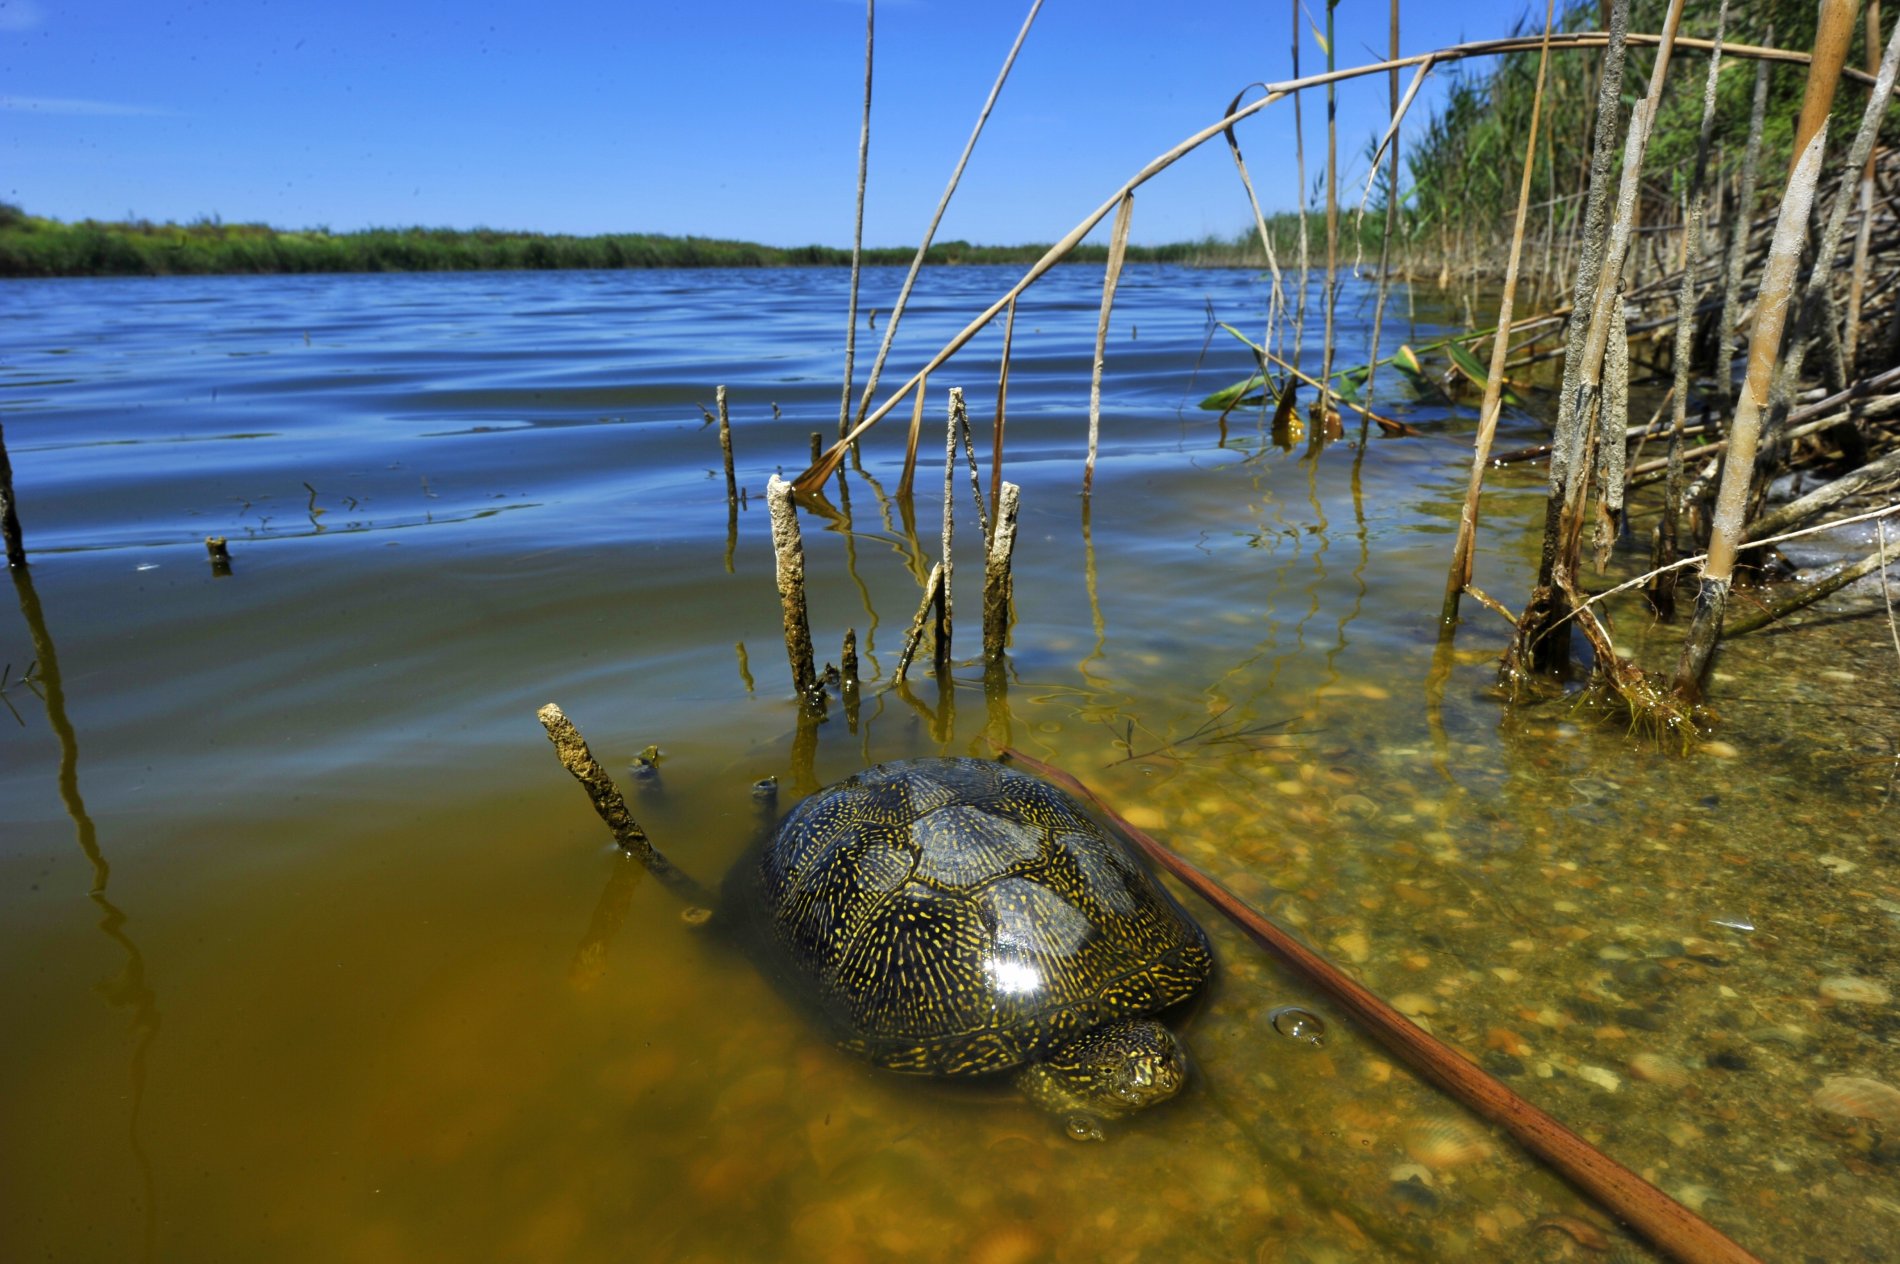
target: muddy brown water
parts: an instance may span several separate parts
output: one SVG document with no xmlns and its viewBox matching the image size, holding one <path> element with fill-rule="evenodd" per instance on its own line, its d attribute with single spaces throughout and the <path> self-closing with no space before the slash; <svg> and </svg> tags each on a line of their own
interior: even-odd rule
<svg viewBox="0 0 1900 1264">
<path fill-rule="evenodd" d="M 875 431 L 849 484 L 850 524 L 805 518 L 820 656 L 856 628 L 867 682 L 855 732 L 835 703 L 803 766 L 773 594 L 762 485 L 835 426 L 844 275 L 825 271 L 14 282 L 0 289 L 0 403 L 34 567 L 0 628 L 9 713 L 0 714 L 1 1237 L 8 1258 L 1091 1260 L 1561 1259 L 1643 1256 L 1570 1189 L 1430 1087 L 1204 909 L 1220 972 L 1181 1025 L 1196 1061 L 1190 1090 L 1096 1146 L 1075 1143 L 1004 1091 L 903 1080 L 833 1051 L 757 970 L 615 853 L 534 723 L 538 704 L 559 700 L 616 773 L 651 742 L 665 757 L 635 811 L 678 864 L 712 884 L 755 838 L 750 783 L 776 774 L 785 798 L 874 761 L 1013 742 L 1094 782 L 1125 811 L 1552 1113 L 1770 1259 L 1882 1259 L 1900 1244 L 1900 879 L 1896 879 L 1894 648 L 1862 599 L 1724 652 L 1721 745 L 1659 755 L 1561 702 L 1507 711 L 1489 687 L 1504 623 L 1472 608 L 1443 687 L 1431 683 L 1435 622 L 1472 417 L 1387 379 L 1380 394 L 1436 438 L 1275 448 L 1251 411 L 1220 426 L 1193 401 L 1247 372 L 1247 358 L 1204 314 L 1256 325 L 1267 300 L 1250 274 L 1132 269 L 1120 288 L 1094 497 L 1078 495 L 1097 272 L 1059 269 L 1018 315 L 1007 476 L 1024 485 L 1012 651 L 1002 683 L 982 674 L 973 565 L 959 570 L 957 664 L 947 690 L 923 672 L 902 692 L 889 679 L 939 521 L 941 471 L 919 478 L 916 543 L 896 502 L 898 424 Z M 1514 604 L 1528 588 L 1542 474 L 1526 466 L 1495 476 L 1480 543 L 1479 583 Z M 1001 270 L 933 270 L 904 333 L 914 361 L 1009 282 Z M 730 542 L 716 437 L 696 408 L 729 385 L 746 503 Z M 933 387 L 960 383 L 987 422 L 1000 335 L 985 335 Z M 1615 631 L 1640 656 L 1666 662 L 1677 633 L 1624 608 Z M 234 573 L 213 576 L 201 541 L 229 536 Z M 876 273 L 867 304 L 887 309 L 899 277 Z M 1501 445 L 1535 442 L 1535 426 L 1513 418 Z M 1425 294 L 1406 340 L 1434 336 Z M 941 454 L 939 390 L 924 450 Z M 1349 338 L 1371 306 L 1349 290 Z"/>
</svg>

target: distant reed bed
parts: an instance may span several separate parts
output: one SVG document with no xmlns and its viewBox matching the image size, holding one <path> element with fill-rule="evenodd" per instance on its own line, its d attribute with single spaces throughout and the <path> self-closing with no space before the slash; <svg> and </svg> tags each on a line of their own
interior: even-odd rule
<svg viewBox="0 0 1900 1264">
<path fill-rule="evenodd" d="M 486 229 L 382 228 L 340 233 L 319 229 L 289 231 L 258 224 L 230 224 L 211 217 L 186 224 L 140 221 L 68 223 L 27 214 L 17 207 L 0 203 L 0 276 L 232 274 L 806 266 L 849 265 L 851 250 L 819 245 L 784 247 L 713 238 L 636 233 L 577 236 Z M 1045 253 L 1047 245 L 982 246 L 953 240 L 931 245 L 926 262 L 946 265 L 1030 262 Z M 1208 241 L 1128 248 L 1131 260 L 1209 265 L 1243 262 L 1232 242 Z M 909 264 L 915 247 L 866 248 L 864 262 L 874 265 Z M 1102 263 L 1107 257 L 1106 245 L 1076 250 L 1069 261 Z"/>
</svg>

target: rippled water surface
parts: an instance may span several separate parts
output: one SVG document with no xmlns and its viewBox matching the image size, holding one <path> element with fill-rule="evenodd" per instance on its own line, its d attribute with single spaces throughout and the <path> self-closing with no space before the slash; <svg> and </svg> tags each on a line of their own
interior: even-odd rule
<svg viewBox="0 0 1900 1264">
<path fill-rule="evenodd" d="M 616 774 L 650 743 L 664 756 L 634 810 L 679 866 L 713 884 L 756 836 L 752 782 L 776 774 L 790 796 L 879 760 L 1013 742 L 1085 776 L 1144 824 L 1577 1130 L 1771 1259 L 1881 1259 L 1900 1239 L 1900 882 L 1896 877 L 1894 654 L 1883 621 L 1822 615 L 1805 630 L 1740 641 L 1719 662 L 1724 743 L 1687 757 L 1656 754 L 1556 703 L 1507 713 L 1489 689 L 1503 621 L 1472 612 L 1443 688 L 1429 684 L 1437 607 L 1467 461 L 1470 414 L 1388 380 L 1380 395 L 1429 437 L 1275 448 L 1251 411 L 1220 422 L 1193 402 L 1251 367 L 1207 316 L 1258 326 L 1267 294 L 1250 274 L 1132 268 L 1117 298 L 1094 496 L 1079 496 L 1099 271 L 1069 267 L 1039 285 L 1017 312 L 1005 475 L 1024 486 L 1009 664 L 985 684 L 973 563 L 960 565 L 955 672 L 893 688 L 895 663 L 940 524 L 943 387 L 966 387 L 986 463 L 1001 329 L 933 376 L 915 512 L 894 497 L 908 407 L 869 436 L 834 518 L 805 515 L 814 633 L 826 659 L 855 628 L 867 683 L 855 727 L 839 708 L 802 744 L 781 641 L 762 488 L 836 427 L 846 278 L 827 270 L 10 282 L 0 289 L 0 406 L 33 568 L 0 626 L 0 1014 L 0 1241 L 13 1259 L 1548 1259 L 1584 1254 L 1606 1223 L 1583 1199 L 1427 1085 L 1205 909 L 1220 971 L 1180 1027 L 1196 1057 L 1189 1091 L 1097 1145 L 1076 1144 L 1001 1088 L 948 1086 L 875 1072 L 831 1048 L 745 955 L 616 854 L 534 721 L 539 704 L 559 700 Z M 1542 474 L 1516 466 L 1487 495 L 1477 580 L 1513 606 L 1529 588 Z M 1013 278 L 977 267 L 927 273 L 886 381 L 899 380 Z M 701 414 L 728 385 L 745 503 L 729 525 L 716 433 Z M 1668 654 L 1678 635 L 1626 609 L 1617 632 L 1638 654 Z M 1408 342 L 1430 340 L 1435 308 L 1397 295 L 1389 319 Z M 1348 289 L 1341 361 L 1359 352 L 1371 298 Z M 873 274 L 866 305 L 888 311 L 900 276 Z M 233 573 L 214 576 L 202 540 L 229 538 Z M 1500 444 L 1537 440 L 1519 419 Z"/>
</svg>

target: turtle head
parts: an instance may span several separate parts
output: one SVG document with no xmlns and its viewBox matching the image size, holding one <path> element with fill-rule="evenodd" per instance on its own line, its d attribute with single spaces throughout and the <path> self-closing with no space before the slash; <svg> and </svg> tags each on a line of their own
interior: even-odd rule
<svg viewBox="0 0 1900 1264">
<path fill-rule="evenodd" d="M 1119 1117 L 1174 1096 L 1186 1082 L 1187 1059 L 1184 1047 L 1168 1028 L 1154 1019 L 1122 1019 L 1103 1024 L 1049 1049 L 1042 1060 L 1027 1067 L 1018 1079 L 1019 1086 L 1037 1105 L 1064 1117 L 1068 1134 L 1080 1140 L 1102 1139 L 1101 1120 Z"/>
</svg>

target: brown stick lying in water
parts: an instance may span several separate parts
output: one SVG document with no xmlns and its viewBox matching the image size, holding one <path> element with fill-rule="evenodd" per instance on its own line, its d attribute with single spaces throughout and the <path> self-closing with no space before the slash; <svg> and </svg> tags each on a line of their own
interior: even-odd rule
<svg viewBox="0 0 1900 1264">
<path fill-rule="evenodd" d="M 1529 1150 L 1672 1258 L 1692 1264 L 1723 1262 L 1760 1264 L 1759 1259 L 1663 1192 L 1611 1158 L 1414 1023 L 1189 862 L 1125 820 L 1087 786 L 1068 773 L 1008 746 L 998 753 L 1089 801 L 1155 862 L 1209 902 L 1267 950 L 1331 996 L 1395 1056 L 1485 1118 L 1501 1126 Z"/>
</svg>

